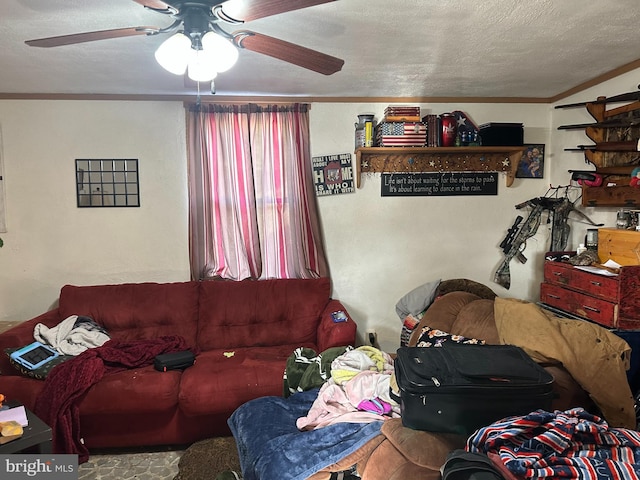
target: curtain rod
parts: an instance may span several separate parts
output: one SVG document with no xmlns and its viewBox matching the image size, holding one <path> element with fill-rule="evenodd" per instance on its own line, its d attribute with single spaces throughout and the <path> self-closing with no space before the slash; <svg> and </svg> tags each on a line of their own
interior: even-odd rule
<svg viewBox="0 0 640 480">
<path fill-rule="evenodd" d="M 184 108 L 188 111 L 220 111 L 220 112 L 233 110 L 240 112 L 257 112 L 269 110 L 285 111 L 289 110 L 296 111 L 309 111 L 312 105 L 305 103 L 231 103 L 221 102 L 220 104 L 214 103 L 191 103 L 183 102 Z"/>
</svg>

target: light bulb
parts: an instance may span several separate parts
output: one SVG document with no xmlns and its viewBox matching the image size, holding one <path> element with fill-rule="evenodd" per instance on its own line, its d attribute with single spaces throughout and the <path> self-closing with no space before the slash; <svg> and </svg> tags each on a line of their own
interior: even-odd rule
<svg viewBox="0 0 640 480">
<path fill-rule="evenodd" d="M 218 73 L 227 71 L 229 69 L 235 64 L 238 58 L 238 49 L 227 39 L 212 31 L 208 31 L 201 39 L 203 49 L 207 54 L 211 54 L 215 69 Z"/>
<path fill-rule="evenodd" d="M 215 57 L 210 53 L 208 53 L 204 50 L 192 50 L 188 60 L 188 75 L 191 80 L 198 82 L 207 82 L 212 80 L 217 76 L 217 72 L 215 68 Z"/>
<path fill-rule="evenodd" d="M 183 75 L 186 71 L 190 56 L 189 53 L 191 50 L 191 40 L 183 32 L 178 32 L 167 39 L 159 46 L 155 53 L 155 57 L 158 63 L 169 72 L 178 75 Z"/>
</svg>

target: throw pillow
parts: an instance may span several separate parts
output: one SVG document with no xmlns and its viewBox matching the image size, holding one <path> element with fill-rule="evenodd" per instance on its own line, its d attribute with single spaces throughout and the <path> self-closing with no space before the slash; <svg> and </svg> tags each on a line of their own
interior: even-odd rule
<svg viewBox="0 0 640 480">
<path fill-rule="evenodd" d="M 14 348 L 5 348 L 4 351 L 9 358 L 11 365 L 19 371 L 22 375 L 39 380 L 45 380 L 50 371 L 56 366 L 74 357 L 70 355 L 60 355 L 52 360 L 33 370 L 28 369 L 11 358 L 11 353 L 24 347 L 16 347 Z"/>
<path fill-rule="evenodd" d="M 459 335 L 452 334 L 425 326 L 421 330 L 416 347 L 438 347 L 442 346 L 444 342 L 451 342 L 461 344 L 475 344 L 484 345 L 485 341 L 473 338 L 469 338 Z"/>
</svg>

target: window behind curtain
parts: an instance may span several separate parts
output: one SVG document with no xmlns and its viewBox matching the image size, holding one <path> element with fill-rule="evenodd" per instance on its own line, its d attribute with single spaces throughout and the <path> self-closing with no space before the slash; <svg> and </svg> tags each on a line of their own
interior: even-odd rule
<svg viewBox="0 0 640 480">
<path fill-rule="evenodd" d="M 192 278 L 220 278 L 238 280 L 249 278 L 310 278 L 328 275 L 311 175 L 308 106 L 295 104 L 291 106 L 212 105 L 189 109 L 187 113 L 190 213 L 190 253 Z"/>
</svg>

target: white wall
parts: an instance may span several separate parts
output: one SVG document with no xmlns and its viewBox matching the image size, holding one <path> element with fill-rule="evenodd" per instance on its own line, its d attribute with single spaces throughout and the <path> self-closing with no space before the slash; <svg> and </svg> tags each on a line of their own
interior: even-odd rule
<svg viewBox="0 0 640 480">
<path fill-rule="evenodd" d="M 6 245 L 0 249 L 0 320 L 26 320 L 52 307 L 63 284 L 90 284 L 132 281 L 181 281 L 189 279 L 185 132 L 183 104 L 165 102 L 38 101 L 0 100 L 0 127 L 2 131 L 8 232 L 0 234 Z M 363 175 L 362 188 L 355 193 L 318 198 L 335 297 L 343 301 L 363 332 L 370 327 L 377 331 L 382 349 L 393 351 L 398 346 L 401 323 L 394 310 L 400 296 L 425 282 L 441 279 L 465 277 L 486 284 L 500 295 L 536 301 L 542 276 L 543 253 L 547 251 L 550 231 L 544 223 L 526 247 L 527 264 L 511 261 L 512 289 L 506 290 L 492 282 L 493 274 L 503 257 L 498 245 L 519 212 L 514 205 L 545 193 L 550 185 L 569 184 L 568 168 L 588 168 L 579 154 L 565 153 L 561 149 L 587 141 L 581 132 L 556 131 L 559 124 L 589 121 L 583 110 L 556 110 L 550 105 L 524 104 L 421 104 L 423 113 L 441 113 L 455 109 L 464 111 L 476 122 L 522 122 L 525 126 L 525 143 L 546 143 L 545 179 L 516 179 L 511 189 L 505 186 L 505 176 L 499 175 L 498 195 L 475 197 L 381 197 L 379 175 Z M 139 158 L 141 208 L 76 208 L 74 162 L 76 158 Z M 375 113 L 379 121 L 387 104 L 314 103 L 311 110 L 311 142 L 312 156 L 353 152 L 354 128 L 358 113 Z M 636 71 L 561 102 L 577 101 L 634 90 L 638 83 Z M 585 209 L 590 216 L 613 225 L 616 209 Z M 571 247 L 575 247 L 588 226 L 574 222 Z"/>
<path fill-rule="evenodd" d="M 398 347 L 401 322 L 395 311 L 395 304 L 404 294 L 425 283 L 440 279 L 467 278 L 486 284 L 500 295 L 534 299 L 538 296 L 542 273 L 542 255 L 547 249 L 548 235 L 545 227 L 529 242 L 525 255 L 532 258 L 525 266 L 511 261 L 512 287 L 507 291 L 492 281 L 495 270 L 503 258 L 499 245 L 518 213 L 514 205 L 547 192 L 548 185 L 547 172 L 544 179 L 516 179 L 512 187 L 506 188 L 506 175 L 499 175 L 498 196 L 404 197 L 380 197 L 380 175 L 363 174 L 362 188 L 355 193 L 320 197 L 319 201 L 335 296 L 343 301 L 359 325 L 361 335 L 369 328 L 375 329 L 383 349 L 393 351 Z M 374 113 L 379 121 L 387 104 L 314 104 L 311 109 L 312 151 L 313 156 L 351 152 L 354 144 L 354 126 L 358 114 Z M 516 122 L 525 124 L 525 143 L 549 143 L 550 106 L 523 104 L 421 104 L 423 114 L 462 110 L 478 124 L 489 122 Z"/>
<path fill-rule="evenodd" d="M 7 233 L 0 233 L 5 245 L 0 250 L 0 320 L 25 320 L 49 309 L 55 302 L 61 287 L 66 284 L 116 283 L 126 281 L 176 281 L 189 279 L 188 257 L 185 130 L 183 106 L 178 103 L 55 101 L 1 101 L 0 106 L 0 127 L 2 131 L 6 200 Z M 138 158 L 141 200 L 140 208 L 76 208 L 75 158 Z"/>
</svg>

